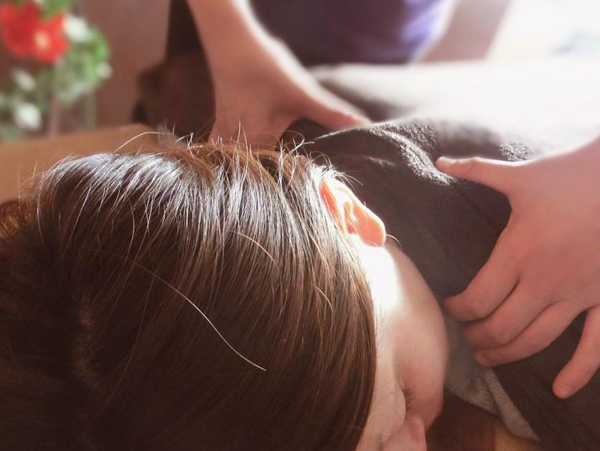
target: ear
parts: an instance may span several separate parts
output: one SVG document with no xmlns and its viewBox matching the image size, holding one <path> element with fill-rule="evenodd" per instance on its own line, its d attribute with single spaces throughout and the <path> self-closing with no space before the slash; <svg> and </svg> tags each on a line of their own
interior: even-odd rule
<svg viewBox="0 0 600 451">
<path fill-rule="evenodd" d="M 376 246 L 383 246 L 386 239 L 386 230 L 382 220 L 363 204 L 345 184 L 334 179 L 330 179 L 323 182 L 321 188 L 321 195 L 328 209 L 342 233 L 346 235 L 353 233 L 359 235 L 365 243 Z"/>
</svg>

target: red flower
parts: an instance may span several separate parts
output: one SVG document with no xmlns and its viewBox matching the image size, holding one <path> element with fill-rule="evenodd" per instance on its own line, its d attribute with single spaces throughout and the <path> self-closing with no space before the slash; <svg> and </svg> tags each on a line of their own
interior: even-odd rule
<svg viewBox="0 0 600 451">
<path fill-rule="evenodd" d="M 48 63 L 53 63 L 60 59 L 68 49 L 69 43 L 64 33 L 63 25 L 64 21 L 64 14 L 59 14 L 48 20 L 42 19 L 40 8 L 35 3 L 29 2 L 23 7 L 18 7 L 11 4 L 0 5 L 0 26 L 2 30 L 2 38 L 8 50 L 18 57 L 32 57 L 41 62 Z"/>
</svg>

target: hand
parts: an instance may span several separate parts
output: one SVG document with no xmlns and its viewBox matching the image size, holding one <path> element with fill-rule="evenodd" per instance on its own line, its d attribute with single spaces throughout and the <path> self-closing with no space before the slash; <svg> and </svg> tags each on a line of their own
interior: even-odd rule
<svg viewBox="0 0 600 451">
<path fill-rule="evenodd" d="M 323 88 L 300 64 L 286 47 L 273 39 L 263 36 L 259 39 L 251 39 L 244 51 L 238 51 L 221 61 L 216 61 L 211 67 L 215 88 L 216 108 L 216 121 L 210 137 L 215 140 L 219 136 L 225 139 L 244 139 L 253 144 L 275 144 L 292 122 L 300 118 L 306 118 L 333 130 L 364 125 L 369 122 L 354 107 Z"/>
<path fill-rule="evenodd" d="M 456 319 L 475 322 L 465 328 L 466 337 L 476 350 L 475 357 L 483 366 L 494 366 L 527 357 L 547 347 L 561 334 L 580 313 L 587 312 L 583 333 L 575 353 L 554 381 L 553 390 L 558 397 L 568 397 L 586 385 L 600 366 L 600 178 L 600 139 L 582 150 L 518 163 L 511 163 L 475 158 L 459 160 L 441 158 L 436 162 L 439 169 L 451 175 L 487 185 L 507 195 L 512 207 L 511 217 L 488 260 L 464 292 L 445 301 L 445 307 Z"/>
</svg>

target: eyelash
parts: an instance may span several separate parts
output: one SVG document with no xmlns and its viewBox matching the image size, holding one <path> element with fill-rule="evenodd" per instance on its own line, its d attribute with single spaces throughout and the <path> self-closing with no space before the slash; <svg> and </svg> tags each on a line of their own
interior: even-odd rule
<svg viewBox="0 0 600 451">
<path fill-rule="evenodd" d="M 402 391 L 405 398 L 405 406 L 406 412 L 411 412 L 414 404 L 414 394 L 412 390 L 404 388 Z"/>
</svg>

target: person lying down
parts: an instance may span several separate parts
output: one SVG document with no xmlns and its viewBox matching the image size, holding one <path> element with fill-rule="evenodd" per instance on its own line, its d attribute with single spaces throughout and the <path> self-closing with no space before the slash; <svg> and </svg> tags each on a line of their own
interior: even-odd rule
<svg viewBox="0 0 600 451">
<path fill-rule="evenodd" d="M 545 448 L 593 449 L 600 443 L 592 424 L 598 421 L 598 396 L 581 408 L 580 394 L 564 401 L 554 398 L 535 357 L 493 371 L 476 367 L 461 344 L 453 323 L 443 316 L 435 298 L 461 291 L 485 259 L 511 213 L 505 198 L 487 188 L 455 180 L 437 171 L 432 163 L 441 153 L 453 154 L 454 145 L 438 145 L 433 128 L 422 122 L 400 122 L 324 135 L 294 150 L 251 150 L 240 144 L 162 144 L 159 148 L 133 154 L 103 154 L 63 161 L 39 177 L 19 199 L 3 204 L 0 210 L 0 311 L 4 321 L 0 359 L 3 370 L 0 401 L 9 414 L 0 418 L 0 429 L 6 449 L 49 449 L 105 450 L 120 449 L 171 450 L 426 450 L 426 432 L 443 410 L 444 386 L 454 395 L 499 417 L 514 434 L 540 442 Z M 487 155 L 502 157 L 515 151 L 489 142 Z M 581 393 L 585 396 L 598 387 L 596 378 Z M 458 441 L 441 449 L 469 449 Z M 493 449 L 493 442 L 486 441 L 472 449 Z M 436 449 L 436 435 L 429 435 L 429 448 Z M 472 151 L 461 142 L 460 153 Z"/>
</svg>

